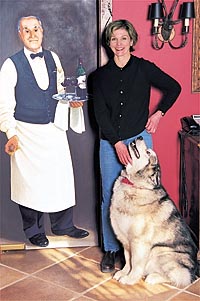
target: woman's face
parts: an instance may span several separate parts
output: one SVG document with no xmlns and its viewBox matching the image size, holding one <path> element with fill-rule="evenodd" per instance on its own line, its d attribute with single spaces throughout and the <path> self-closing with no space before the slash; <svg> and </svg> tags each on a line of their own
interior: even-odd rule
<svg viewBox="0 0 200 301">
<path fill-rule="evenodd" d="M 126 29 L 122 28 L 114 30 L 113 31 L 110 41 L 110 47 L 113 52 L 115 56 L 119 57 L 128 56 L 130 55 L 130 46 L 134 45 L 133 44 L 133 42 L 130 37 Z"/>
</svg>

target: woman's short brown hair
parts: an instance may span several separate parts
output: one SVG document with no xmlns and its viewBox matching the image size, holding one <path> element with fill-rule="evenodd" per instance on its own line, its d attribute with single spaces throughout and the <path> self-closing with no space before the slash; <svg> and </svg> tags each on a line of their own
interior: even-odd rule
<svg viewBox="0 0 200 301">
<path fill-rule="evenodd" d="M 133 46 L 131 46 L 130 47 L 130 52 L 134 51 L 134 49 L 133 47 L 134 45 L 135 46 L 138 40 L 138 36 L 137 32 L 132 24 L 127 20 L 126 20 L 120 19 L 122 20 L 116 20 L 108 24 L 105 31 L 106 44 L 109 46 L 110 46 L 110 42 L 113 31 L 119 29 L 124 28 L 128 33 L 130 38 L 133 42 L 133 45 Z"/>
</svg>

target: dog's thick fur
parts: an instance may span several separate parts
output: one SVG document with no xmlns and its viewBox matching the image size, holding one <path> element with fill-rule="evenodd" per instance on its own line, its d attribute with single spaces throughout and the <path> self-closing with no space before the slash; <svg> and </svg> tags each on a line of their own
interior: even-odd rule
<svg viewBox="0 0 200 301">
<path fill-rule="evenodd" d="M 190 234 L 190 231 L 178 211 L 174 203 L 169 197 L 166 191 L 161 184 L 160 179 L 160 167 L 156 153 L 151 149 L 147 149 L 146 145 L 141 136 L 128 146 L 132 160 L 132 164 L 128 164 L 114 184 L 114 187 L 110 211 L 111 223 L 117 237 L 123 246 L 126 264 L 123 269 L 117 272 L 114 276 L 115 279 L 124 284 L 133 284 L 144 278 L 147 283 L 152 284 L 167 282 L 178 287 L 183 287 L 188 285 L 196 279 L 197 265 L 197 248 Z"/>
</svg>

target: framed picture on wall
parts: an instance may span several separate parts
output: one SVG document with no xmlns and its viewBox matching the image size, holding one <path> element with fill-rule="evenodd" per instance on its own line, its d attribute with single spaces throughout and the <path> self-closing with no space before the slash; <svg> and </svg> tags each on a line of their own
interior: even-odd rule
<svg viewBox="0 0 200 301">
<path fill-rule="evenodd" d="M 200 12 L 200 1 L 198 0 L 196 0 L 195 3 L 195 10 L 196 18 L 194 19 L 193 36 L 193 50 L 192 69 L 192 91 L 193 93 L 198 92 L 199 94 L 200 90 L 200 37 Z"/>
<path fill-rule="evenodd" d="M 55 52 L 60 58 L 66 77 L 77 75 L 77 68 L 80 57 L 88 75 L 97 68 L 97 54 L 98 50 L 97 35 L 98 35 L 97 12 L 98 0 L 57 0 L 39 1 L 31 0 L 23 0 L 17 1 L 1 0 L 0 19 L 0 34 L 1 38 L 0 49 L 0 68 L 5 60 L 15 53 L 24 48 L 18 37 L 18 33 L 17 24 L 20 18 L 26 16 L 36 16 L 41 20 L 44 31 L 43 48 Z M 74 132 L 70 127 L 66 134 L 68 138 L 74 171 L 74 175 L 76 195 L 76 205 L 73 210 L 74 214 L 74 224 L 89 231 L 90 235 L 78 244 L 93 245 L 98 244 L 97 234 L 96 211 L 96 201 L 98 198 L 96 186 L 98 178 L 94 173 L 94 146 L 97 133 L 93 130 L 91 121 L 88 112 L 89 103 L 85 100 L 83 108 L 86 130 L 81 134 Z M 0 188 L 3 187 L 0 191 L 0 210 L 2 213 L 0 222 L 1 234 L 0 240 L 25 242 L 18 205 L 11 200 L 10 185 L 10 159 L 4 151 L 4 146 L 8 140 L 4 132 L 0 132 L 0 159 L 1 163 L 0 176 Z M 79 241 L 68 241 L 64 238 L 56 242 L 64 246 L 75 246 Z M 51 235 L 50 227 L 49 225 L 47 235 Z M 47 224 L 49 224 L 49 220 L 47 216 Z M 50 162 L 50 165 L 56 163 Z"/>
</svg>

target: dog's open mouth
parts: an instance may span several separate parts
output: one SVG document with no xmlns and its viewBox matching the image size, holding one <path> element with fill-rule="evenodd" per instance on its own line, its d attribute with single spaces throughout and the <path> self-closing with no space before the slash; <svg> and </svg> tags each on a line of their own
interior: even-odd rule
<svg viewBox="0 0 200 301">
<path fill-rule="evenodd" d="M 130 146 L 133 151 L 136 158 L 139 159 L 140 158 L 140 154 L 137 148 L 136 144 L 136 140 L 134 140 L 130 145 Z"/>
</svg>

